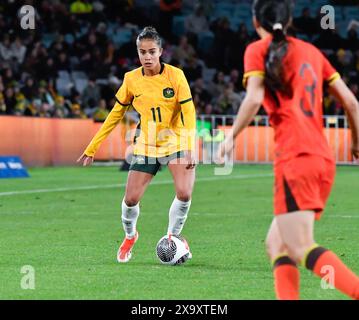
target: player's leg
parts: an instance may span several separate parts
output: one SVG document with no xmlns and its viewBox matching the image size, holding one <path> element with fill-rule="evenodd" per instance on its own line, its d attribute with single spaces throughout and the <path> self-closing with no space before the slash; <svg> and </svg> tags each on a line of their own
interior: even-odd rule
<svg viewBox="0 0 359 320">
<path fill-rule="evenodd" d="M 118 251 L 117 258 L 118 262 L 128 262 L 132 255 L 132 249 L 134 245 L 138 238 L 137 225 L 137 221 L 140 211 L 139 207 L 139 203 L 147 187 L 153 178 L 152 174 L 145 172 L 130 170 L 128 175 L 125 194 L 124 198 L 122 202 L 122 222 L 124 231 L 126 235 Z"/>
<path fill-rule="evenodd" d="M 276 218 L 281 236 L 288 250 L 289 256 L 297 263 L 301 262 L 306 268 L 310 270 L 318 276 L 323 278 L 345 294 L 354 299 L 359 299 L 359 277 L 352 272 L 333 252 L 318 245 L 314 242 L 313 234 L 315 215 L 314 211 L 299 211 L 281 215 Z"/>
<path fill-rule="evenodd" d="M 137 219 L 139 214 L 139 203 L 147 187 L 151 181 L 154 175 L 148 173 L 137 171 L 130 170 L 128 176 L 126 186 L 125 194 L 124 198 L 122 202 L 122 219 L 124 230 L 128 238 L 131 238 L 135 236 Z"/>
<path fill-rule="evenodd" d="M 315 219 L 319 219 L 320 215 L 323 210 L 333 184 L 335 173 L 335 162 L 316 156 L 304 155 L 296 158 L 288 162 L 283 168 L 283 175 L 284 195 L 283 199 L 278 198 L 278 209 L 280 206 L 280 201 L 284 201 L 287 211 L 280 211 L 289 213 L 284 214 L 280 214 L 276 217 L 278 226 L 282 239 L 286 246 L 290 257 L 297 263 L 301 262 L 306 267 L 320 277 L 324 278 L 328 281 L 333 281 L 336 288 L 353 298 L 359 299 L 359 278 L 350 270 L 345 265 L 334 253 L 320 246 L 315 243 L 313 234 Z"/>
<path fill-rule="evenodd" d="M 266 240 L 266 248 L 267 254 L 272 263 L 274 280 L 274 285 L 277 299 L 282 300 L 299 300 L 299 284 L 300 274 L 296 264 L 288 255 L 287 249 L 281 237 L 276 220 L 276 218 L 274 218 L 268 232 Z"/>
<path fill-rule="evenodd" d="M 186 164 L 182 163 L 178 163 L 177 159 L 173 159 L 168 163 L 168 167 L 173 177 L 175 188 L 176 195 L 173 201 L 169 211 L 169 217 L 168 234 L 180 234 L 182 230 L 188 214 L 190 207 L 192 194 L 195 178 L 195 169 L 186 169 Z"/>
</svg>

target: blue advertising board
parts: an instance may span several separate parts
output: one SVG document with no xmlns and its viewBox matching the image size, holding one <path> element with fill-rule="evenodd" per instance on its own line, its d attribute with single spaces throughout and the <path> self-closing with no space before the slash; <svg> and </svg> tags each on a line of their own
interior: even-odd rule
<svg viewBox="0 0 359 320">
<path fill-rule="evenodd" d="M 0 156 L 0 178 L 14 178 L 29 177 L 29 175 L 26 169 L 23 165 L 21 159 L 17 156 Z"/>
</svg>

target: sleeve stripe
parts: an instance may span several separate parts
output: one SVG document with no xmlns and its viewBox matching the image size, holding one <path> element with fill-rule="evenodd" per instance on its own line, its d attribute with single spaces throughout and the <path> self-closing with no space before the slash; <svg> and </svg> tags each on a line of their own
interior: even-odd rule
<svg viewBox="0 0 359 320">
<path fill-rule="evenodd" d="M 131 105 L 131 103 L 127 104 L 124 104 L 120 102 L 117 98 L 116 96 L 115 98 L 118 104 L 119 103 L 121 106 L 126 107 Z"/>
<path fill-rule="evenodd" d="M 328 83 L 328 85 L 332 85 L 335 81 L 341 78 L 340 74 L 337 72 L 336 71 L 333 75 L 326 80 Z"/>
<path fill-rule="evenodd" d="M 190 98 L 179 102 L 181 105 L 187 103 L 187 102 L 192 101 L 192 97 Z"/>
<path fill-rule="evenodd" d="M 246 72 L 243 77 L 243 87 L 246 87 L 247 81 L 250 76 L 257 76 L 263 78 L 265 77 L 265 73 L 266 72 L 257 70 L 255 71 Z"/>
</svg>

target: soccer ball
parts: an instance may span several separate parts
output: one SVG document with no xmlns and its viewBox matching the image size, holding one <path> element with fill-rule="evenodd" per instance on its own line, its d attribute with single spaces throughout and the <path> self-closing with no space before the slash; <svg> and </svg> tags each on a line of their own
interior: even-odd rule
<svg viewBox="0 0 359 320">
<path fill-rule="evenodd" d="M 169 265 L 177 265 L 182 264 L 192 257 L 189 248 L 187 241 L 183 237 L 176 235 L 164 235 L 158 242 L 156 248 L 156 252 L 157 256 L 161 262 L 161 263 Z"/>
</svg>

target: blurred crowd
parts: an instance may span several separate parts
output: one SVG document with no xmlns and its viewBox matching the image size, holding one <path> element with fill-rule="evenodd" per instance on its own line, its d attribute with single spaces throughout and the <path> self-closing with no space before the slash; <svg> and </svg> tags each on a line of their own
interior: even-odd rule
<svg viewBox="0 0 359 320">
<path fill-rule="evenodd" d="M 116 1 L 103 0 L 49 1 L 23 1 L 3 0 L 0 5 L 0 29 L 8 31 L 1 34 L 0 49 L 0 114 L 26 116 L 67 118 L 92 118 L 96 121 L 104 121 L 114 104 L 114 95 L 121 84 L 124 73 L 139 66 L 135 42 L 138 32 L 146 25 L 155 25 L 164 38 L 164 49 L 162 60 L 183 69 L 190 84 L 198 114 L 235 114 L 245 95 L 242 85 L 243 67 L 243 57 L 246 46 L 257 38 L 256 34 L 243 23 L 234 29 L 227 17 L 211 19 L 216 1 L 158 0 L 145 10 L 141 1 L 130 0 Z M 290 33 L 312 42 L 322 50 L 341 74 L 355 95 L 359 98 L 359 60 L 358 21 L 352 21 L 348 28 L 346 37 L 341 36 L 334 30 L 321 30 L 320 25 L 320 12 L 314 18 L 308 8 L 304 8 L 300 16 L 295 17 Z M 21 4 L 32 4 L 36 10 L 35 30 L 24 30 L 20 28 L 19 11 Z M 327 94 L 324 100 L 324 113 L 330 115 L 343 115 L 342 107 Z M 184 29 L 179 36 L 173 26 L 173 18 L 181 14 L 184 18 Z M 200 34 L 210 35 L 210 41 L 204 41 Z"/>
</svg>

